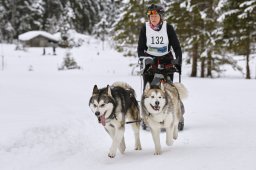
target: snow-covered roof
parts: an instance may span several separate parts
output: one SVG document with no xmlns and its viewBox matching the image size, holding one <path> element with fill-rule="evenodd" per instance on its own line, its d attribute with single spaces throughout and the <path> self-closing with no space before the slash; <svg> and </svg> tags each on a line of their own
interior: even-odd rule
<svg viewBox="0 0 256 170">
<path fill-rule="evenodd" d="M 31 31 L 24 33 L 20 35 L 19 35 L 18 39 L 22 41 L 27 41 L 32 39 L 38 36 L 42 36 L 54 41 L 58 41 L 58 39 L 53 35 L 47 32 L 43 31 Z"/>
</svg>

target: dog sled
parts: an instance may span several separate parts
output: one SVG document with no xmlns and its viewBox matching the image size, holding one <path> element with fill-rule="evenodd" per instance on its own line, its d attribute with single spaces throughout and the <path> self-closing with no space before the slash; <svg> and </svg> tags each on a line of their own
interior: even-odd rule
<svg viewBox="0 0 256 170">
<path fill-rule="evenodd" d="M 179 83 L 181 83 L 181 68 L 179 68 L 174 64 L 173 63 L 167 64 L 160 64 L 159 62 L 155 62 L 157 61 L 157 57 L 154 58 L 149 56 L 140 56 L 138 61 L 140 68 L 139 74 L 142 76 L 145 75 L 149 75 L 154 76 L 152 82 L 148 82 L 152 85 L 160 85 L 160 83 L 168 83 L 172 84 L 173 82 L 173 80 L 171 80 L 170 75 L 175 75 L 173 74 L 177 73 L 179 77 Z M 184 121 L 183 115 L 182 118 L 178 125 L 178 130 L 182 131 L 184 128 Z M 143 130 L 149 130 L 149 128 L 144 121 L 141 121 L 141 125 Z M 182 102 L 181 107 L 182 115 L 185 113 L 185 109 L 183 104 Z M 144 86 L 146 82 L 143 82 Z"/>
</svg>

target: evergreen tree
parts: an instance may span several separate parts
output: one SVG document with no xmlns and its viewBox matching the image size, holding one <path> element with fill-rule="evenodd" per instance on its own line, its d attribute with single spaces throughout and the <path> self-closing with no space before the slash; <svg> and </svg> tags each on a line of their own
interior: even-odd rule
<svg viewBox="0 0 256 170">
<path fill-rule="evenodd" d="M 41 28 L 43 11 L 43 4 L 41 0 L 26 0 L 24 1 L 20 1 L 19 5 L 17 5 L 16 10 L 16 17 L 18 17 L 14 20 L 17 21 L 15 26 L 18 34 L 26 32 L 30 30 L 37 30 Z"/>
<path fill-rule="evenodd" d="M 222 59 L 218 53 L 220 52 L 219 49 L 218 43 L 217 43 L 219 39 L 218 29 L 220 26 L 217 21 L 218 15 L 215 9 L 218 5 L 218 1 L 216 0 L 210 0 L 202 3 L 201 6 L 200 14 L 203 21 L 203 27 L 202 34 L 200 37 L 200 46 L 201 52 L 200 56 L 201 66 L 201 77 L 205 77 L 204 69 L 205 71 L 205 65 L 206 63 L 207 71 L 206 76 L 209 77 L 213 77 L 212 72 L 213 71 L 217 72 L 218 73 L 220 71 L 219 66 L 217 61 Z M 204 54 L 206 55 L 201 55 Z"/>
<path fill-rule="evenodd" d="M 3 16 L 4 12 L 3 14 L 3 9 L 1 5 L 0 6 L 0 43 L 2 43 L 3 39 L 3 33 L 2 35 L 3 29 L 3 27 L 2 26 L 4 22 L 3 19 L 4 17 Z"/>
<path fill-rule="evenodd" d="M 101 0 L 100 3 L 100 11 L 99 15 L 101 19 L 95 26 L 94 29 L 94 35 L 95 33 L 96 37 L 100 37 L 103 40 L 107 33 L 109 36 L 113 36 L 114 32 L 111 30 L 113 30 L 113 26 L 118 19 L 122 10 L 122 5 L 124 4 L 120 1 L 108 0 Z"/>
<path fill-rule="evenodd" d="M 43 1 L 39 0 L 1 0 L 0 3 L 2 7 L 2 10 L 3 14 L 1 20 L 1 25 L 5 27 L 3 28 L 2 29 L 2 33 L 6 35 L 4 38 L 8 40 L 12 41 L 13 38 L 17 38 L 17 36 L 21 33 L 34 29 L 39 29 L 39 28 L 41 24 L 40 16 L 42 15 L 42 6 L 41 8 L 42 2 Z"/>
<path fill-rule="evenodd" d="M 48 31 L 52 33 L 58 32 L 63 21 L 63 12 L 67 10 L 65 8 L 69 3 L 69 10 L 74 14 L 70 22 L 73 26 L 73 28 L 80 32 L 84 32 L 91 33 L 94 28 L 94 26 L 99 20 L 99 3 L 94 0 L 44 0 L 0 0 L 0 21 L 1 25 L 0 29 L 2 34 L 5 35 L 3 39 L 10 39 L 17 38 L 19 34 L 32 30 L 43 30 Z"/>
<path fill-rule="evenodd" d="M 115 32 L 114 39 L 116 41 L 117 45 L 116 44 L 117 49 L 121 50 L 125 50 L 124 46 L 125 47 L 129 47 L 135 46 L 137 47 L 138 40 L 140 29 L 145 20 L 145 15 L 144 10 L 142 10 L 144 7 L 144 1 L 142 0 L 130 0 L 130 2 L 125 6 L 124 11 L 121 15 L 120 19 L 118 20 L 114 26 L 113 32 L 114 31 Z M 132 47 L 133 51 L 136 48 Z M 130 53 L 131 51 L 127 52 Z"/>
<path fill-rule="evenodd" d="M 200 63 L 201 77 L 213 77 L 213 71 L 217 73 L 221 72 L 220 65 L 225 63 L 236 65 L 229 59 L 222 55 L 223 47 L 222 49 L 221 42 L 222 42 L 221 38 L 222 24 L 217 22 L 218 15 L 217 10 L 219 0 L 211 0 L 207 1 L 199 0 L 191 0 L 183 1 L 179 0 L 175 0 L 168 4 L 168 9 L 167 13 L 168 21 L 175 26 L 176 30 L 181 42 L 183 48 L 188 54 L 192 56 L 192 65 L 191 76 L 196 78 L 198 69 L 198 64 Z"/>
<path fill-rule="evenodd" d="M 3 37 L 7 34 L 4 34 L 5 29 L 4 26 L 7 22 L 6 14 L 7 16 L 7 10 L 4 6 L 3 0 L 0 0 L 0 42 L 2 42 L 4 38 L 4 40 L 7 38 Z"/>
<path fill-rule="evenodd" d="M 203 27 L 204 23 L 202 18 L 200 14 L 202 6 L 199 5 L 202 3 L 202 0 L 189 0 L 183 1 L 179 0 L 175 0 L 168 4 L 169 7 L 167 11 L 168 22 L 174 25 L 175 28 L 180 40 L 181 44 L 182 47 L 192 55 L 192 67 L 191 76 L 196 78 L 197 74 L 197 65 L 200 54 L 199 48 L 200 46 L 200 42 L 203 32 Z"/>
<path fill-rule="evenodd" d="M 250 68 L 249 63 L 250 59 L 250 55 L 252 52 L 251 48 L 253 43 L 255 43 L 256 31 L 256 1 L 254 0 L 249 1 L 247 0 L 239 1 L 233 0 L 229 0 L 223 5 L 222 10 L 223 13 L 219 19 L 220 22 L 223 22 L 224 29 L 223 30 L 223 38 L 229 50 L 234 52 L 237 54 L 244 55 L 246 59 L 246 79 L 250 79 L 251 78 L 250 73 Z"/>
<path fill-rule="evenodd" d="M 64 9 L 65 5 L 68 2 L 65 0 L 42 0 L 42 9 L 43 7 L 42 21 L 40 29 L 51 32 L 52 33 L 56 32 L 60 28 L 57 26 L 61 25 L 61 21 L 62 13 Z M 54 27 L 56 28 L 53 28 Z"/>
<path fill-rule="evenodd" d="M 84 32 L 91 33 L 92 33 L 95 24 L 99 22 L 99 14 L 100 6 L 98 2 L 99 1 L 91 0 L 69 0 L 70 4 L 73 9 L 75 17 L 73 20 L 74 25 L 75 29 L 79 32 L 86 33 Z"/>
</svg>

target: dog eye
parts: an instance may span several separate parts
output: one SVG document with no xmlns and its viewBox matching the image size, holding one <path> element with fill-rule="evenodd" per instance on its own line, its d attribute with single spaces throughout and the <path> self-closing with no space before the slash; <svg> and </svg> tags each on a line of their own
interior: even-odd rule
<svg viewBox="0 0 256 170">
<path fill-rule="evenodd" d="M 151 98 L 154 98 L 154 96 L 151 96 Z"/>
<path fill-rule="evenodd" d="M 97 105 L 96 104 L 93 105 L 96 109 Z"/>
<path fill-rule="evenodd" d="M 99 107 L 104 107 L 106 105 L 104 104 L 103 104 Z"/>
<path fill-rule="evenodd" d="M 160 100 L 162 97 L 159 97 Z"/>
</svg>

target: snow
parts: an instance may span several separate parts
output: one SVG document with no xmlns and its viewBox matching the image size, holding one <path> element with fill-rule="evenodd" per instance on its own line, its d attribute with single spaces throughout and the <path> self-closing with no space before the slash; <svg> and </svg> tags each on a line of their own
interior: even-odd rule
<svg viewBox="0 0 256 170">
<path fill-rule="evenodd" d="M 242 3 L 239 5 L 241 8 L 245 6 L 251 6 L 252 4 L 256 2 L 256 0 L 249 0 L 251 1 L 246 1 Z"/>
<path fill-rule="evenodd" d="M 148 131 L 141 131 L 142 152 L 133 150 L 134 140 L 131 126 L 127 125 L 125 135 L 127 149 L 123 155 L 118 152 L 114 159 L 109 159 L 107 155 L 111 142 L 110 138 L 88 107 L 88 103 L 94 83 L 101 87 L 116 81 L 124 81 L 134 87 L 139 101 L 142 93 L 140 76 L 130 76 L 131 69 L 128 65 L 132 63 L 136 63 L 136 59 L 124 57 L 112 49 L 105 47 L 103 52 L 101 42 L 91 39 L 80 48 L 74 48 L 69 51 L 82 68 L 81 70 L 57 71 L 68 50 L 57 48 L 57 56 L 52 55 L 52 48 L 46 48 L 46 55 L 42 56 L 42 48 L 29 48 L 25 51 L 15 51 L 15 45 L 1 44 L 2 50 L 0 54 L 4 56 L 5 65 L 4 71 L 0 71 L 0 135 L 0 170 L 80 170 L 89 169 L 93 170 L 102 169 L 106 170 L 122 169 L 127 170 L 134 169 L 143 169 L 152 170 L 156 169 L 195 170 L 224 170 L 228 169 L 239 170 L 243 169 L 252 170 L 256 168 L 255 162 L 256 148 L 255 122 L 256 118 L 255 110 L 256 80 L 245 80 L 240 73 L 228 70 L 223 78 L 213 79 L 188 78 L 190 67 L 185 65 L 182 81 L 189 90 L 189 97 L 184 102 L 186 108 L 185 121 L 185 130 L 179 133 L 179 138 L 175 141 L 173 146 L 165 146 L 165 133 L 161 134 L 162 155 L 158 156 L 153 155 L 154 151 L 153 141 Z M 33 66 L 33 71 L 29 71 L 29 66 Z"/>
<path fill-rule="evenodd" d="M 227 0 L 219 0 L 219 1 L 216 8 L 214 9 L 218 12 L 219 11 L 222 11 L 220 10 L 224 7 L 227 2 Z"/>
<path fill-rule="evenodd" d="M 205 12 L 201 11 L 200 10 L 200 14 L 202 19 L 206 19 L 207 15 Z"/>
<path fill-rule="evenodd" d="M 43 31 L 30 31 L 25 33 L 24 33 L 20 35 L 19 35 L 18 39 L 22 41 L 27 41 L 32 39 L 40 35 L 48 38 L 55 41 L 58 41 L 58 39 L 56 38 L 51 34 L 47 32 Z"/>
<path fill-rule="evenodd" d="M 231 15 L 239 12 L 239 10 L 238 9 L 235 9 L 231 10 L 227 12 L 224 13 L 218 17 L 217 21 L 219 22 L 223 22 L 226 16 L 230 16 Z"/>
</svg>

